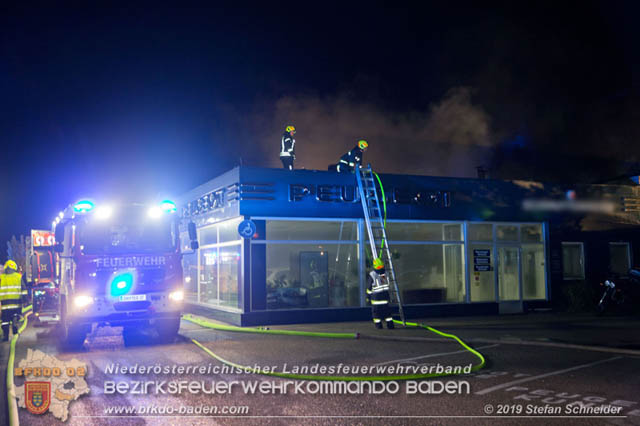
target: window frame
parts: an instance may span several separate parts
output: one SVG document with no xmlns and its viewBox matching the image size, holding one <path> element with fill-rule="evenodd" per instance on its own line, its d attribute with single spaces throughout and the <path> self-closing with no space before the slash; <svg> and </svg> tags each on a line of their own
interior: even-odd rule
<svg viewBox="0 0 640 426">
<path fill-rule="evenodd" d="M 616 245 L 620 246 L 622 245 L 626 245 L 627 251 L 626 249 L 627 257 L 627 263 L 628 267 L 624 273 L 619 275 L 620 277 L 625 278 L 629 277 L 628 270 L 632 267 L 633 263 L 631 246 L 631 242 L 621 241 L 608 242 L 609 254 L 609 266 L 608 264 L 609 271 L 613 273 L 612 268 L 611 270 L 612 263 L 611 250 L 611 246 Z"/>
<path fill-rule="evenodd" d="M 585 259 L 584 242 L 574 241 L 561 241 L 562 253 L 562 273 L 563 281 L 578 281 L 585 280 L 586 276 L 585 271 Z M 576 276 L 566 275 L 565 273 L 564 250 L 565 246 L 580 246 L 580 275 Z"/>
</svg>

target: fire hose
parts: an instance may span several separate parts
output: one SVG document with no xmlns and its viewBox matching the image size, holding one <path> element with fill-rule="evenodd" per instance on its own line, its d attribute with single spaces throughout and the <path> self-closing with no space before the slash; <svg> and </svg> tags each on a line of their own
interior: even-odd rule
<svg viewBox="0 0 640 426">
<path fill-rule="evenodd" d="M 291 379 L 304 380 L 343 381 L 384 381 L 429 379 L 438 377 L 458 375 L 463 373 L 451 372 L 378 376 L 341 376 L 309 375 L 267 371 L 257 368 L 242 365 L 226 359 L 215 353 L 194 338 L 190 340 L 213 358 L 229 366 L 252 373 Z M 204 327 L 224 331 L 262 334 L 344 339 L 360 339 L 360 333 L 330 333 L 284 330 L 274 330 L 258 328 L 247 328 L 218 324 L 188 315 L 184 315 L 182 319 Z M 432 327 L 423 324 L 406 322 L 406 326 L 426 329 L 438 335 L 455 341 L 466 350 L 478 358 L 480 362 L 472 366 L 471 371 L 481 370 L 485 365 L 485 360 L 482 354 L 469 346 L 457 336 L 440 331 Z M 398 324 L 402 324 L 402 321 L 394 320 Z"/>
</svg>

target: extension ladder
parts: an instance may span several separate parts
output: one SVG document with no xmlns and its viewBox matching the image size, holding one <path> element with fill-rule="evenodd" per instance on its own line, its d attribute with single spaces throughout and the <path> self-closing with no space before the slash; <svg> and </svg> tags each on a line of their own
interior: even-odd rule
<svg viewBox="0 0 640 426">
<path fill-rule="evenodd" d="M 356 166 L 355 172 L 360 198 L 362 204 L 366 228 L 373 259 L 378 258 L 378 253 L 381 252 L 380 256 L 385 266 L 387 279 L 389 283 L 392 296 L 395 296 L 399 310 L 399 314 L 404 325 L 405 319 L 401 294 L 397 282 L 387 238 L 385 227 L 385 222 L 384 213 L 381 208 L 381 204 L 376 187 L 376 177 L 372 169 L 370 164 L 365 168 Z"/>
</svg>

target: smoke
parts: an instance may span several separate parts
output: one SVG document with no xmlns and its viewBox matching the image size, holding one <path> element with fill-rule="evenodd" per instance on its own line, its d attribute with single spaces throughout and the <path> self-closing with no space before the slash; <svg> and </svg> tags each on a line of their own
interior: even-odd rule
<svg viewBox="0 0 640 426">
<path fill-rule="evenodd" d="M 475 176 L 475 166 L 488 164 L 490 152 L 496 143 L 496 138 L 492 131 L 490 118 L 483 108 L 472 103 L 472 89 L 468 87 L 457 87 L 448 91 L 440 101 L 431 105 L 427 111 L 413 111 L 401 113 L 386 110 L 374 102 L 361 102 L 348 95 L 321 98 L 316 96 L 289 96 L 281 98 L 273 103 L 265 103 L 245 121 L 246 129 L 250 129 L 250 134 L 243 136 L 257 142 L 261 155 L 255 156 L 260 166 L 281 167 L 278 155 L 281 135 L 286 125 L 293 124 L 296 128 L 296 168 L 326 170 L 328 165 L 337 162 L 340 156 L 352 148 L 360 138 L 369 141 L 369 148 L 364 157 L 365 161 L 381 172 L 452 176 Z"/>
</svg>

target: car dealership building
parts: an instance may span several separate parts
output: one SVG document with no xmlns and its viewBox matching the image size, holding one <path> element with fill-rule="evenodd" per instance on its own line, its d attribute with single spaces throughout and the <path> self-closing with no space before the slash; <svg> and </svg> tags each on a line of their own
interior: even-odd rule
<svg viewBox="0 0 640 426">
<path fill-rule="evenodd" d="M 387 200 L 387 235 L 407 317 L 510 313 L 549 306 L 554 297 L 562 297 L 565 286 L 588 286 L 608 272 L 624 274 L 633 263 L 633 244 L 639 217 L 640 195 L 636 185 L 549 185 L 536 182 L 380 174 Z M 196 223 L 200 248 L 192 252 L 185 232 L 182 239 L 187 309 L 241 325 L 361 320 L 370 319 L 370 309 L 364 301 L 366 277 L 372 266 L 355 175 L 321 171 L 237 167 L 181 196 L 178 204 L 182 215 Z"/>
</svg>

